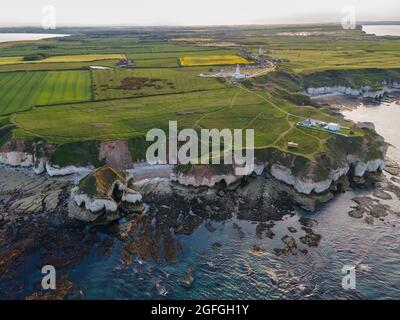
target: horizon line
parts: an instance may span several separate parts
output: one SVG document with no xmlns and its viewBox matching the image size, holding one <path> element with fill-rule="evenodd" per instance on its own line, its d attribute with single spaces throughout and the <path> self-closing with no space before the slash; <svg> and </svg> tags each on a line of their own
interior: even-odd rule
<svg viewBox="0 0 400 320">
<path fill-rule="evenodd" d="M 144 24 L 140 25 L 122 24 L 70 24 L 72 25 L 66 24 L 58 26 L 54 29 L 44 29 L 39 25 L 26 24 L 16 25 L 0 25 L 0 29 L 15 28 L 30 28 L 41 29 L 44 31 L 49 32 L 56 31 L 57 29 L 68 28 L 147 28 L 151 27 L 155 28 L 172 27 L 178 28 L 191 27 L 226 27 L 265 26 L 275 26 L 318 25 L 340 25 L 340 23 L 336 21 L 330 22 L 304 22 L 282 23 L 250 23 L 228 24 L 196 24 L 192 25 L 174 24 Z M 376 23 L 377 24 L 400 24 L 400 20 L 366 20 L 357 22 L 356 25 Z"/>
</svg>

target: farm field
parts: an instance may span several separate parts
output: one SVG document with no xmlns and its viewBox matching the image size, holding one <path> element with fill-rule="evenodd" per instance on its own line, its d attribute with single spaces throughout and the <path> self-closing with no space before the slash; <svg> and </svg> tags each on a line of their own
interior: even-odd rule
<svg viewBox="0 0 400 320">
<path fill-rule="evenodd" d="M 308 73 L 325 70 L 348 69 L 382 68 L 395 68 L 400 66 L 400 50 L 377 52 L 369 52 L 365 50 L 309 50 L 276 50 L 271 56 L 278 58 L 282 58 L 291 60 L 287 63 L 282 64 L 298 73 Z"/>
<path fill-rule="evenodd" d="M 174 38 L 170 40 L 172 41 L 181 42 L 206 42 L 213 41 L 216 39 L 210 38 Z"/>
<path fill-rule="evenodd" d="M 352 125 L 331 115 L 328 110 L 312 107 L 309 99 L 303 95 L 303 84 L 328 84 L 336 79 L 356 84 L 365 81 L 373 87 L 388 75 L 395 77 L 400 66 L 400 40 L 389 40 L 363 36 L 359 30 L 344 30 L 335 26 L 266 27 L 188 30 L 168 29 L 160 33 L 142 29 L 127 31 L 117 31 L 115 35 L 81 34 L 65 38 L 4 45 L 0 52 L 0 127 L 12 123 L 17 127 L 13 132 L 14 137 L 27 138 L 40 137 L 52 143 L 61 144 L 72 142 L 143 137 L 148 129 L 166 127 L 169 120 L 177 120 L 181 127 L 206 128 L 255 128 L 256 148 L 272 147 L 311 158 L 324 151 L 331 134 L 297 127 L 296 122 L 306 117 Z M 202 78 L 198 76 L 219 65 L 247 64 L 251 62 L 237 55 L 241 48 L 258 54 L 260 48 L 269 57 L 290 60 L 276 64 L 274 71 L 256 78 L 247 80 L 241 85 L 212 78 Z M 117 67 L 115 59 L 126 57 L 135 61 L 135 66 L 127 69 Z M 24 56 L 44 52 L 52 57 L 39 61 L 21 61 Z M 88 70 L 91 65 L 112 67 L 112 70 Z M 300 143 L 298 148 L 288 150 L 288 141 Z M 294 31 L 309 33 L 313 36 L 295 36 Z M 333 78 L 326 70 L 342 71 Z M 211 38 L 215 43 L 202 46 L 201 42 L 208 42 Z M 378 72 L 376 68 L 388 69 L 392 72 Z M 359 74 L 355 76 L 354 69 L 359 69 Z M 226 44 L 224 48 L 218 47 L 222 43 Z"/>
<path fill-rule="evenodd" d="M 179 65 L 178 58 L 172 57 L 167 58 L 151 59 L 137 59 L 135 60 L 137 68 L 170 68 L 179 67 Z"/>
<path fill-rule="evenodd" d="M 143 60 L 154 59 L 173 58 L 180 59 L 183 55 L 183 51 L 172 51 L 170 52 L 166 52 L 144 53 L 133 53 L 127 54 L 127 57 L 131 59 Z M 193 50 L 195 51 L 185 51 L 184 54 L 185 57 L 193 57 L 214 56 L 218 56 L 235 55 L 237 52 L 237 50 L 224 48 L 222 49 L 218 48 L 210 49 L 208 46 L 205 50 L 199 51 Z"/>
<path fill-rule="evenodd" d="M 76 70 L 83 69 L 81 70 L 89 69 L 90 66 L 97 65 L 112 67 L 116 67 L 116 60 L 103 60 L 96 62 L 97 61 L 85 62 L 72 62 L 52 63 L 48 63 L 44 62 L 40 63 L 30 63 L 12 64 L 0 65 L 0 72 L 29 71 L 47 71 L 70 70 Z"/>
<path fill-rule="evenodd" d="M 22 57 L 0 57 L 0 65 L 14 64 L 18 64 L 20 63 L 24 64 L 41 63 L 53 63 L 76 62 L 89 62 L 102 60 L 117 59 L 125 58 L 125 55 L 121 54 L 88 54 L 86 55 L 74 55 L 56 56 L 52 56 L 42 60 L 34 61 L 24 61 Z"/>
<path fill-rule="evenodd" d="M 72 54 L 76 55 L 95 54 L 146 54 L 184 52 L 196 52 L 209 51 L 213 49 L 187 44 L 175 44 L 171 42 L 161 41 L 152 41 L 140 42 L 136 39 L 131 37 L 121 37 L 95 38 L 88 38 L 84 36 L 72 37 L 68 39 L 60 39 L 59 41 L 52 39 L 26 43 L 20 43 L 17 45 L 0 45 L 0 56 L 18 56 L 22 54 L 34 54 L 40 52 L 46 52 L 51 56 L 68 55 Z"/>
<path fill-rule="evenodd" d="M 246 64 L 250 64 L 252 63 L 242 57 L 234 55 L 211 55 L 209 56 L 190 56 L 192 57 L 186 56 L 180 58 L 180 64 L 183 66 L 202 66 L 219 65 L 223 65 Z"/>
<path fill-rule="evenodd" d="M 137 69 L 136 68 L 123 70 L 119 69 L 107 70 L 92 70 L 92 75 L 95 99 L 108 99 L 165 94 L 172 93 L 178 93 L 194 91 L 201 91 L 222 88 L 227 86 L 216 79 L 207 79 L 196 76 L 203 71 L 200 69 L 183 69 L 153 68 Z"/>
<path fill-rule="evenodd" d="M 37 72 L 24 72 L 0 73 L 0 86 L 2 93 L 0 96 L 0 115 L 24 110 L 35 105 L 45 105 L 66 102 L 71 102 L 91 100 L 90 75 L 89 71 L 69 71 L 51 72 L 39 71 Z"/>
<path fill-rule="evenodd" d="M 305 110 L 315 117 L 322 117 L 328 121 L 334 119 L 325 113 L 312 108 L 298 109 L 291 109 L 289 105 L 281 111 L 273 106 L 268 100 L 237 87 L 227 87 L 227 88 L 175 95 L 157 96 L 122 100 L 91 102 L 53 107 L 43 107 L 15 114 L 10 120 L 19 127 L 15 133 L 15 137 L 28 139 L 39 136 L 49 142 L 62 144 L 78 141 L 124 139 L 135 137 L 144 137 L 147 131 L 152 128 L 168 128 L 168 121 L 176 120 L 181 128 L 193 127 L 197 129 L 206 128 L 255 128 L 255 143 L 257 148 L 274 146 L 284 150 L 287 146 L 281 143 L 285 139 L 290 139 L 301 142 L 304 138 L 308 142 L 301 145 L 295 152 L 308 157 L 324 150 L 323 142 L 331 136 L 326 133 L 298 129 L 293 125 L 298 119 L 289 117 L 286 112 L 296 112 L 300 115 Z"/>
</svg>

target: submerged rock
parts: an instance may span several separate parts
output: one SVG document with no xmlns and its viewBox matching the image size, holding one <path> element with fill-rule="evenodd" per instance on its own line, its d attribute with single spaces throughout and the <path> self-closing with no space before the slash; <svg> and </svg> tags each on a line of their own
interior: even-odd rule
<svg viewBox="0 0 400 320">
<path fill-rule="evenodd" d="M 38 291 L 26 297 L 26 300 L 54 300 L 75 299 L 73 300 L 79 299 L 83 299 L 84 295 L 83 291 L 79 287 L 69 280 L 67 275 L 63 275 L 60 279 L 57 279 L 56 284 L 56 289 L 54 290 Z"/>
<path fill-rule="evenodd" d="M 386 216 L 390 213 L 394 213 L 388 205 L 382 204 L 379 200 L 368 197 L 356 197 L 352 199 L 357 205 L 348 213 L 350 217 L 357 218 L 362 218 L 366 214 L 365 221 L 371 225 L 373 222 L 373 218 L 381 219 Z"/>
<path fill-rule="evenodd" d="M 297 247 L 295 240 L 292 236 L 286 235 L 281 239 L 282 241 L 282 242 L 286 244 L 289 249 L 296 249 Z"/>
<path fill-rule="evenodd" d="M 314 233 L 312 229 L 307 227 L 302 227 L 302 230 L 306 232 L 306 235 L 299 238 L 299 239 L 302 243 L 307 245 L 310 247 L 317 247 L 322 237 L 321 235 Z"/>
<path fill-rule="evenodd" d="M 293 227 L 289 226 L 288 228 L 289 232 L 293 233 L 297 233 L 297 229 Z"/>
<path fill-rule="evenodd" d="M 264 252 L 266 250 L 261 246 L 262 245 L 256 244 L 254 245 L 250 248 L 250 252 L 254 254 L 260 254 Z"/>
<path fill-rule="evenodd" d="M 387 162 L 385 167 L 384 170 L 390 174 L 394 176 L 400 176 L 400 165 L 394 161 L 389 159 L 387 159 Z"/>
<path fill-rule="evenodd" d="M 192 287 L 195 280 L 194 276 L 195 268 L 193 267 L 189 267 L 184 276 L 181 282 L 183 287 L 187 288 L 191 288 Z"/>
<path fill-rule="evenodd" d="M 391 200 L 392 198 L 392 196 L 388 193 L 382 190 L 377 190 L 372 194 L 376 197 L 383 200 Z"/>
</svg>

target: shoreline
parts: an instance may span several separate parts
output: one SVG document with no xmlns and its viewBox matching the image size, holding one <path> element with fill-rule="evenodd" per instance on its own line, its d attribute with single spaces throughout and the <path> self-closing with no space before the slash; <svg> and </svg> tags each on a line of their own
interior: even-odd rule
<svg viewBox="0 0 400 320">
<path fill-rule="evenodd" d="M 109 282 L 125 272 L 136 274 L 141 277 L 156 276 L 158 268 L 174 275 L 172 279 L 174 286 L 183 287 L 187 295 L 204 277 L 200 270 L 204 267 L 214 271 L 213 276 L 217 277 L 224 273 L 215 271 L 218 261 L 214 254 L 223 255 L 224 266 L 231 246 L 244 248 L 241 254 L 246 261 L 268 257 L 268 261 L 278 259 L 279 265 L 301 260 L 301 264 L 318 257 L 320 249 L 335 232 L 329 233 L 319 226 L 321 219 L 339 220 L 336 228 L 332 226 L 331 231 L 342 225 L 341 219 L 348 219 L 354 228 L 372 228 L 377 225 L 393 229 L 392 217 L 398 216 L 397 208 L 392 208 L 388 205 L 400 198 L 400 169 L 394 165 L 389 170 L 396 175 L 387 176 L 386 172 L 377 181 L 377 189 L 363 189 L 359 192 L 349 191 L 324 205 L 321 209 L 313 213 L 301 213 L 293 207 L 290 200 L 279 193 L 280 182 L 267 177 L 250 177 L 245 185 L 236 184 L 226 189 L 201 187 L 197 188 L 187 187 L 161 179 L 137 181 L 134 186 L 144 194 L 145 213 L 123 218 L 112 224 L 84 223 L 69 216 L 68 209 L 71 199 L 69 193 L 70 185 L 77 182 L 74 176 L 52 177 L 45 175 L 35 175 L 31 169 L 0 166 L 3 173 L 1 179 L 8 183 L 0 183 L 0 249 L 0 277 L 15 281 L 10 268 L 17 270 L 30 270 L 28 257 L 36 254 L 39 258 L 38 264 L 54 264 L 58 270 L 65 271 L 61 282 L 69 284 L 66 291 L 59 294 L 65 299 L 80 299 L 97 297 L 94 290 L 86 281 L 92 281 L 89 274 L 78 276 L 80 270 L 87 270 L 84 261 L 94 259 L 94 263 L 110 264 L 106 257 L 113 257 L 110 271 L 101 270 Z M 52 295 L 21 286 L 2 295 L 19 298 L 40 299 Z M 151 290 L 152 297 L 174 296 L 168 276 L 159 276 L 156 288 Z M 193 242 L 203 244 L 201 251 L 207 262 L 198 264 L 194 267 L 186 261 L 199 254 L 193 247 Z M 341 218 L 335 217 L 336 207 L 345 199 L 352 203 Z M 244 276 L 255 273 L 250 267 L 254 261 L 236 271 Z M 319 291 L 303 278 L 297 286 L 307 286 L 313 296 Z M 141 166 L 135 172 L 138 176 L 146 174 L 146 166 Z M 98 252 L 98 258 L 93 258 L 92 251 Z M 228 228 L 226 234 L 221 231 Z M 228 242 L 228 235 L 233 243 Z M 279 271 L 271 269 L 275 274 Z"/>
</svg>

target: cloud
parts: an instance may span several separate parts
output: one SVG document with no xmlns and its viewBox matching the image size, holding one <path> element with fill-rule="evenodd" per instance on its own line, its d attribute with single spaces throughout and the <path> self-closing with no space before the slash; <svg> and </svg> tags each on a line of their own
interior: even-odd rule
<svg viewBox="0 0 400 320">
<path fill-rule="evenodd" d="M 341 8 L 349 2 L 345 0 L 337 0 L 333 2 L 328 2 L 317 0 L 281 0 L 277 1 L 265 0 L 175 0 L 118 0 L 108 1 L 86 0 L 2 0 L 2 6 L 0 10 L 0 19 L 3 25 L 39 25 L 42 18 L 41 9 L 46 5 L 52 5 L 56 8 L 58 25 L 212 25 L 235 24 L 250 24 L 322 22 L 341 22 Z M 383 0 L 377 5 L 375 1 L 354 0 L 350 3 L 355 6 L 359 20 L 398 20 L 399 5 L 397 0 Z"/>
</svg>

